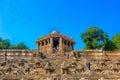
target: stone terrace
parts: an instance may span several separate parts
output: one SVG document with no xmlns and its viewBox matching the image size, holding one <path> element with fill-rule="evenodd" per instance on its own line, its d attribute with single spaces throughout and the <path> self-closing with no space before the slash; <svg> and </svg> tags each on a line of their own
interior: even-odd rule
<svg viewBox="0 0 120 80">
<path fill-rule="evenodd" d="M 120 79 L 120 52 L 114 52 L 98 50 L 81 50 L 83 51 L 77 50 L 79 51 L 66 52 L 61 54 L 57 53 L 51 54 L 47 54 L 41 53 L 39 54 L 38 55 L 36 50 L 0 50 L 0 79 L 3 80 L 109 80 L 116 80 Z M 42 58 L 40 54 L 42 54 L 46 57 L 44 59 Z M 90 64 L 90 68 L 89 69 L 88 64 Z M 35 53 L 36 55 L 36 56 L 34 55 Z"/>
</svg>

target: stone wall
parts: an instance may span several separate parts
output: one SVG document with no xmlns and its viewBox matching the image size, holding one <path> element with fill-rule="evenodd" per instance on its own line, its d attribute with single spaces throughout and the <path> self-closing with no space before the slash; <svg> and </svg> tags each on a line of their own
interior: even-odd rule
<svg viewBox="0 0 120 80">
<path fill-rule="evenodd" d="M 37 52 L 35 51 L 37 50 L 31 50 L 17 49 L 0 49 L 0 59 L 5 59 L 5 57 L 8 59 L 15 59 L 20 58 L 24 58 L 24 59 L 32 57 L 33 53 Z"/>
<path fill-rule="evenodd" d="M 0 79 L 3 80 L 25 80 L 116 80 L 120 79 L 120 61 L 119 56 L 120 58 L 120 52 L 114 52 L 98 50 L 78 50 L 70 52 L 67 52 L 63 54 L 43 54 L 47 57 L 43 59 L 38 56 L 33 56 L 34 53 L 36 53 L 36 50 L 0 50 L 0 59 L 4 59 L 2 60 L 0 60 Z M 90 68 L 89 69 L 88 64 L 90 64 Z M 5 57 L 7 57 L 6 61 L 5 58 Z"/>
<path fill-rule="evenodd" d="M 110 51 L 96 50 L 77 50 L 73 52 L 76 52 L 74 53 L 80 54 L 81 57 L 85 59 L 94 60 L 107 60 L 105 59 L 109 60 L 107 59 L 112 60 L 120 60 L 120 52 L 118 51 Z"/>
</svg>

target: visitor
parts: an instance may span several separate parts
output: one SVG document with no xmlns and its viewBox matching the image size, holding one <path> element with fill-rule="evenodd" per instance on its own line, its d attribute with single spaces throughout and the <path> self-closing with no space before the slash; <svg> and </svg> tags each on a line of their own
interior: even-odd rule
<svg viewBox="0 0 120 80">
<path fill-rule="evenodd" d="M 90 71 L 90 68 L 91 64 L 89 63 L 87 63 L 87 66 Z"/>
</svg>

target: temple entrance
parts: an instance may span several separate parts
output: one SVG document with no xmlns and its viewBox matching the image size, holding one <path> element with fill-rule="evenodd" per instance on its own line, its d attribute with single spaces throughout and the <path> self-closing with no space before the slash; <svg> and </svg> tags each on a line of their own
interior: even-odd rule
<svg viewBox="0 0 120 80">
<path fill-rule="evenodd" d="M 59 37 L 55 37 L 54 39 L 53 37 L 53 48 L 54 52 L 58 52 L 59 46 Z"/>
</svg>

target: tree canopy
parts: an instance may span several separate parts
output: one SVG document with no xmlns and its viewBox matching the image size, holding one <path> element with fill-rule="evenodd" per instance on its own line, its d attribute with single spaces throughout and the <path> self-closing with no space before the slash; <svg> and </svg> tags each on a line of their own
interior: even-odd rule
<svg viewBox="0 0 120 80">
<path fill-rule="evenodd" d="M 2 38 L 0 36 L 0 50 L 2 47 L 1 41 L 2 43 Z"/>
<path fill-rule="evenodd" d="M 116 47 L 117 50 L 120 50 L 120 34 L 116 34 L 116 35 L 112 37 L 112 41 Z"/>
<path fill-rule="evenodd" d="M 0 44 L 2 40 L 2 39 L 0 36 Z"/>
<path fill-rule="evenodd" d="M 104 50 L 111 51 L 115 50 L 116 48 L 116 46 L 112 40 L 108 40 L 107 44 L 105 46 Z"/>
<path fill-rule="evenodd" d="M 24 42 L 21 42 L 17 44 L 17 48 L 20 49 L 28 49 L 28 47 L 26 46 Z"/>
<path fill-rule="evenodd" d="M 104 48 L 106 43 L 107 43 L 108 39 L 108 37 L 107 33 L 106 33 L 101 29 L 97 27 L 93 27 L 95 26 L 91 27 L 86 31 L 81 34 L 81 37 L 84 42 L 86 45 L 85 44 L 85 49 L 91 49 Z"/>
<path fill-rule="evenodd" d="M 3 49 L 8 49 L 10 45 L 10 41 L 7 39 L 3 40 L 2 39 L 1 45 Z"/>
<path fill-rule="evenodd" d="M 4 39 L 0 38 L 0 49 L 28 49 L 28 48 L 25 44 L 24 42 L 21 42 L 16 45 L 11 44 L 9 39 Z"/>
</svg>

